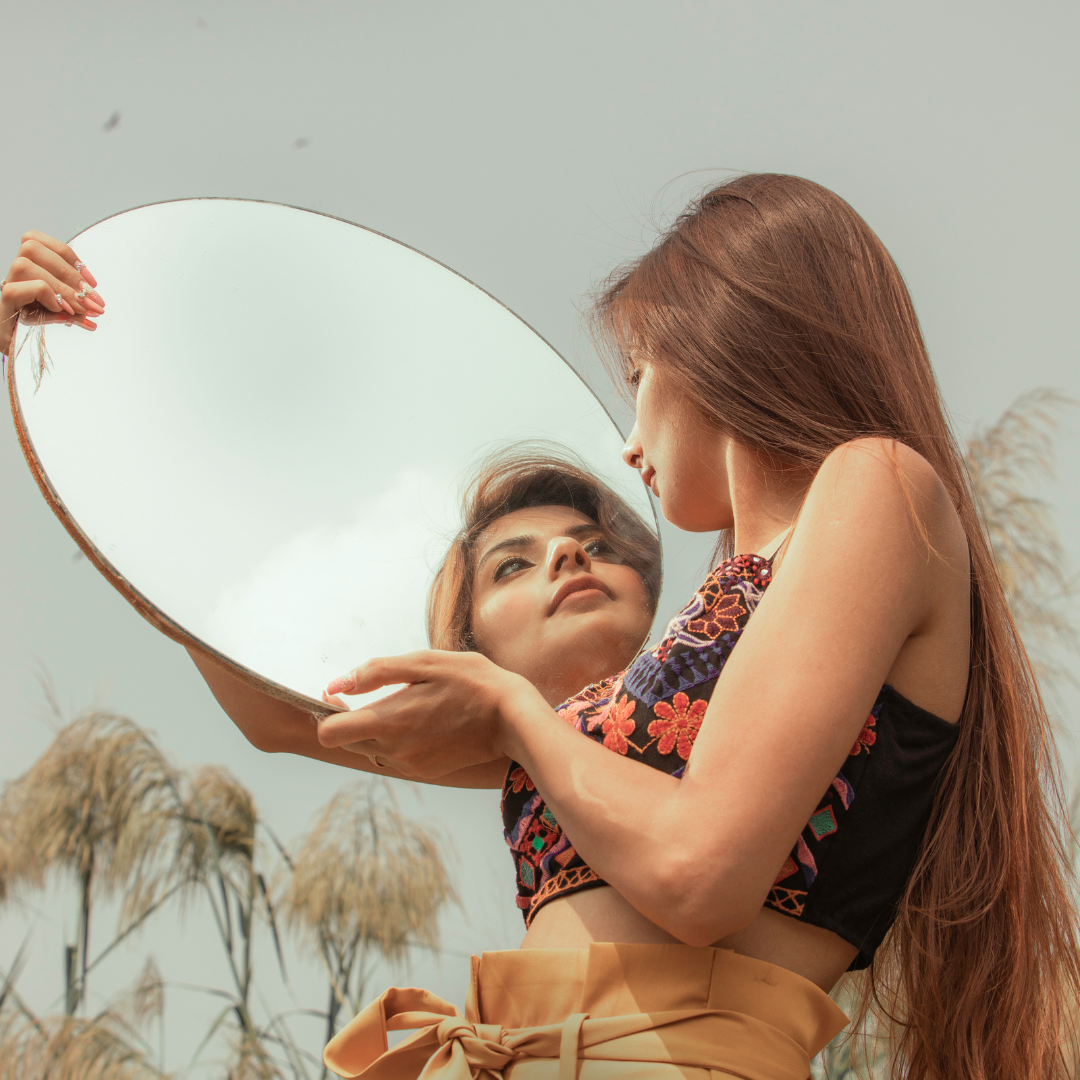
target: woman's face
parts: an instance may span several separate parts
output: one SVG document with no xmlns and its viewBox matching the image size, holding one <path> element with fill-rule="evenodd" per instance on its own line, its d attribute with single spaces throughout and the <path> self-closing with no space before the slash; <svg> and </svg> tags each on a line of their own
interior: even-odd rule
<svg viewBox="0 0 1080 1080">
<path fill-rule="evenodd" d="M 559 505 L 517 510 L 496 520 L 477 543 L 472 612 L 472 632 L 478 650 L 502 667 L 528 678 L 551 704 L 558 704 L 588 685 L 616 673 L 629 664 L 647 637 L 652 618 L 647 591 L 638 571 L 616 559 L 598 525 L 579 512 Z"/>
<path fill-rule="evenodd" d="M 664 517 L 679 528 L 693 532 L 712 531 L 732 527 L 733 518 L 729 479 L 731 439 L 708 424 L 700 410 L 681 391 L 668 384 L 653 365 L 641 362 L 636 367 L 632 384 L 635 390 L 635 423 L 623 452 L 624 461 L 641 472 L 643 481 L 659 499 Z"/>
</svg>

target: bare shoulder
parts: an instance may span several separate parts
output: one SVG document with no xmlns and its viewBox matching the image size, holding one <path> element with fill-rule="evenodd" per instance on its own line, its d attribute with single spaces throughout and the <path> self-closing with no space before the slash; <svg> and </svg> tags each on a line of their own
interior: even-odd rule
<svg viewBox="0 0 1080 1080">
<path fill-rule="evenodd" d="M 880 533 L 882 541 L 893 547 L 913 545 L 925 549 L 927 545 L 950 562 L 961 555 L 966 563 L 967 543 L 959 515 L 944 483 L 932 465 L 914 449 L 898 441 L 879 438 L 863 438 L 838 446 L 824 461 L 810 486 L 806 508 L 811 517 L 841 519 L 858 534 Z"/>
<path fill-rule="evenodd" d="M 898 441 L 866 438 L 841 445 L 824 460 L 809 489 L 776 580 L 793 598 L 817 596 L 822 582 L 843 583 L 843 602 L 833 628 L 834 645 L 845 644 L 850 657 L 862 655 L 875 666 L 874 683 L 885 681 L 920 706 L 949 720 L 960 716 L 967 681 L 970 626 L 970 568 L 967 538 L 959 513 L 942 478 L 921 454 Z"/>
</svg>

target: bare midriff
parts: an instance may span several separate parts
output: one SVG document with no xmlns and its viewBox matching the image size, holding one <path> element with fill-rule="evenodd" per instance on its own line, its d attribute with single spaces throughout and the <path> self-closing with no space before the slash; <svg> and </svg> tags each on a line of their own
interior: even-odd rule
<svg viewBox="0 0 1080 1080">
<path fill-rule="evenodd" d="M 550 901 L 537 912 L 520 948 L 584 948 L 595 941 L 640 944 L 675 944 L 679 940 L 648 920 L 611 887 L 603 886 L 587 890 Z M 831 990 L 857 954 L 857 949 L 832 932 L 763 908 L 749 925 L 713 944 L 719 947 L 784 967 L 804 977 L 826 991 Z"/>
</svg>

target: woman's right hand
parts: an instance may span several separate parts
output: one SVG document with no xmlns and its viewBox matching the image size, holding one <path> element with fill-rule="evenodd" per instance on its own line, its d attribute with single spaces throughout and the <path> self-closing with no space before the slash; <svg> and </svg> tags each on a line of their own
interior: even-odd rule
<svg viewBox="0 0 1080 1080">
<path fill-rule="evenodd" d="M 15 329 L 20 316 L 40 322 L 65 322 L 91 330 L 97 328 L 92 319 L 104 314 L 104 301 L 96 290 L 97 281 L 69 246 L 50 236 L 36 231 L 29 231 L 23 234 L 19 251 L 0 288 L 0 350 L 10 356 Z"/>
</svg>

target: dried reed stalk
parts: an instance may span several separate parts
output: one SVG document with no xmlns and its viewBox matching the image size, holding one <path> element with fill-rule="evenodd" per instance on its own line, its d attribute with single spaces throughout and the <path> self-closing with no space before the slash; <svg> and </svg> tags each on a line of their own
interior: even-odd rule
<svg viewBox="0 0 1080 1080">
<path fill-rule="evenodd" d="M 1077 403 L 1057 390 L 1042 388 L 1020 395 L 998 420 L 988 427 L 976 429 L 968 440 L 964 456 L 973 490 L 984 520 L 1012 615 L 1044 681 L 1070 677 L 1068 669 L 1052 658 L 1056 648 L 1076 653 L 1079 640 L 1067 606 L 1076 594 L 1076 581 L 1069 569 L 1050 502 L 1029 493 L 1030 484 L 1055 477 L 1054 440 L 1062 409 Z"/>
</svg>

